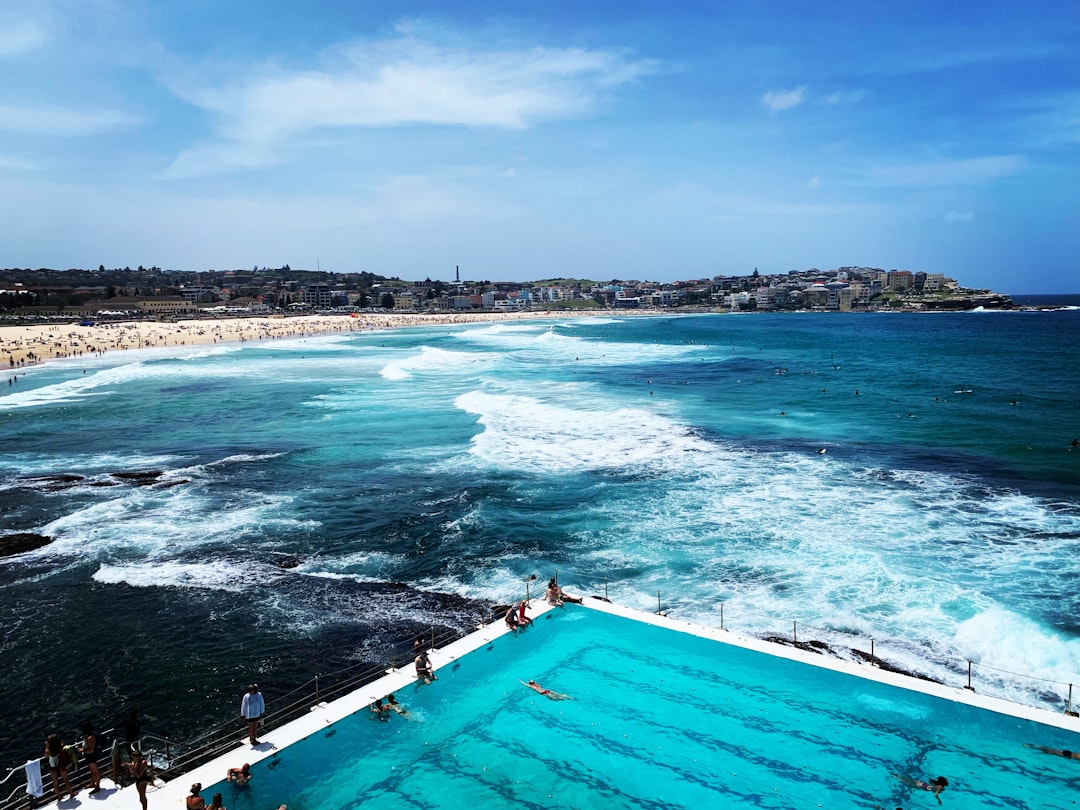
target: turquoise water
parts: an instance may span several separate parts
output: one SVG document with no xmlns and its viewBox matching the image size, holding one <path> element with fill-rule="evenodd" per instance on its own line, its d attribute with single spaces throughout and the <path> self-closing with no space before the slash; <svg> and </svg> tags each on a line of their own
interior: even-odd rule
<svg viewBox="0 0 1080 810">
<path fill-rule="evenodd" d="M 670 614 L 709 626 L 726 625 L 746 634 L 788 633 L 797 620 L 800 638 L 820 638 L 842 651 L 875 638 L 877 654 L 902 667 L 957 684 L 976 661 L 979 690 L 1062 709 L 1067 683 L 1080 684 L 1080 454 L 1069 445 L 1080 432 L 1080 311 L 933 314 L 802 314 L 584 318 L 446 327 L 110 354 L 27 369 L 0 392 L 0 531 L 45 533 L 51 545 L 0 563 L 0 654 L 8 675 L 0 680 L 0 761 L 22 762 L 49 729 L 71 737 L 87 714 L 103 727 L 141 705 L 147 729 L 183 740 L 236 714 L 245 684 L 257 679 L 273 708 L 297 685 L 350 664 L 387 664 L 398 640 L 432 625 L 462 630 L 475 625 L 482 606 L 521 595 L 524 577 L 558 572 L 569 590 L 608 594 L 617 603 L 653 610 L 658 593 Z M 145 487 L 115 475 L 158 472 Z M 75 482 L 41 481 L 49 475 L 81 475 Z"/>
<path fill-rule="evenodd" d="M 218 785 L 203 792 L 222 791 L 231 810 L 261 810 L 286 801 L 291 810 L 418 807 L 435 808 L 667 808 L 754 807 L 771 808 L 936 807 L 931 795 L 905 787 L 892 774 L 928 779 L 942 774 L 950 780 L 943 801 L 951 808 L 1065 808 L 1079 803 L 1080 763 L 1032 751 L 1025 743 L 1080 749 L 1080 735 L 591 611 L 570 607 L 546 615 L 519 636 L 504 637 L 439 672 L 437 683 L 408 689 L 396 695 L 411 714 L 380 723 L 365 714 L 348 718 L 256 765 L 251 786 Z M 531 678 L 573 700 L 552 702 L 517 683 Z"/>
</svg>

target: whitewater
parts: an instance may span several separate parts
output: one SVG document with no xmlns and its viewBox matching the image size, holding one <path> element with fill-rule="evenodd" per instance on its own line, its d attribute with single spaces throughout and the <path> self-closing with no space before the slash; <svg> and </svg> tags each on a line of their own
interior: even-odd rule
<svg viewBox="0 0 1080 810">
<path fill-rule="evenodd" d="M 88 714 L 104 725 L 128 705 L 140 705 L 155 731 L 182 735 L 235 713 L 235 690 L 257 677 L 270 699 L 332 666 L 375 658 L 398 639 L 434 624 L 469 630 L 486 606 L 523 595 L 528 577 L 558 574 L 566 590 L 604 595 L 619 603 L 717 627 L 748 634 L 822 640 L 841 656 L 862 648 L 905 670 L 961 684 L 970 661 L 979 668 L 980 690 L 1061 710 L 1070 683 L 1080 683 L 1080 448 L 1071 446 L 1080 430 L 1080 311 L 910 314 L 815 313 L 591 318 L 418 328 L 227 346 L 163 348 L 60 361 L 24 370 L 1 397 L 0 530 L 48 535 L 48 546 L 0 560 L 1 655 L 10 674 L 0 686 L 0 755 L 21 762 L 53 728 L 74 728 Z"/>
</svg>

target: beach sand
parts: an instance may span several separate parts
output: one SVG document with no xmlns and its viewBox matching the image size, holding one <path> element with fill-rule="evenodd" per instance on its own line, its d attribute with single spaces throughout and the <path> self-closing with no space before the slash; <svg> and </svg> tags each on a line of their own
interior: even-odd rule
<svg viewBox="0 0 1080 810">
<path fill-rule="evenodd" d="M 55 359 L 99 355 L 110 352 L 169 346 L 257 341 L 418 326 L 525 320 L 539 318 L 611 315 L 609 310 L 555 310 L 502 313 L 447 313 L 429 314 L 361 313 L 358 318 L 347 315 L 291 315 L 284 317 L 257 317 L 187 320 L 175 322 L 139 321 L 100 323 L 85 327 L 76 323 L 0 326 L 0 362 L 7 364 L 10 371 Z"/>
</svg>

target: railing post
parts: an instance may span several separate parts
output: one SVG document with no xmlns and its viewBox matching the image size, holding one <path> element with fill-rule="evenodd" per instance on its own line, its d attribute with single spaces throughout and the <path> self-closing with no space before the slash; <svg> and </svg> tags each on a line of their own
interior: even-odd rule
<svg viewBox="0 0 1080 810">
<path fill-rule="evenodd" d="M 657 603 L 658 605 L 657 614 L 660 615 L 662 611 L 661 610 L 661 593 L 662 592 L 658 591 L 657 596 Z"/>
<path fill-rule="evenodd" d="M 315 679 L 315 697 L 317 703 L 320 697 L 319 674 L 316 674 Z"/>
<path fill-rule="evenodd" d="M 1078 712 L 1073 709 L 1072 698 L 1073 684 L 1069 682 L 1068 697 L 1067 702 L 1066 715 L 1075 717 L 1080 716 Z"/>
<path fill-rule="evenodd" d="M 724 628 L 724 604 L 722 601 L 720 604 L 720 626 L 723 631 Z"/>
<path fill-rule="evenodd" d="M 793 620 L 793 643 L 798 644 L 797 635 L 797 622 Z"/>
<path fill-rule="evenodd" d="M 964 688 L 971 691 L 975 691 L 972 685 L 972 663 L 969 659 L 968 664 L 968 674 L 967 678 L 968 682 Z"/>
<path fill-rule="evenodd" d="M 608 599 L 608 579 L 606 576 L 604 579 L 604 596 L 606 601 L 610 601 Z"/>
<path fill-rule="evenodd" d="M 433 625 L 431 628 L 431 638 L 430 649 L 435 649 L 435 629 Z"/>
<path fill-rule="evenodd" d="M 871 665 L 876 666 L 876 658 L 874 648 L 874 638 L 872 637 L 870 638 L 871 644 L 871 662 L 870 660 Z"/>
</svg>

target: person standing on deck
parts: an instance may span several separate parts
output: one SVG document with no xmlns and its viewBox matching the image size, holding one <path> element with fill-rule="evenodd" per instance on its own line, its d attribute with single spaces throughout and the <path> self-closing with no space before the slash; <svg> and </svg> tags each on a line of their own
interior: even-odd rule
<svg viewBox="0 0 1080 810">
<path fill-rule="evenodd" d="M 258 745 L 257 732 L 258 724 L 265 710 L 265 705 L 263 697 L 259 691 L 257 684 L 251 684 L 242 700 L 241 713 L 247 724 L 250 745 Z"/>
<path fill-rule="evenodd" d="M 81 724 L 81 730 L 84 736 L 79 751 L 86 762 L 90 773 L 90 794 L 97 793 L 101 789 L 100 785 L 101 777 L 98 761 L 100 753 L 100 735 L 94 731 L 93 726 L 89 720 Z"/>
</svg>

